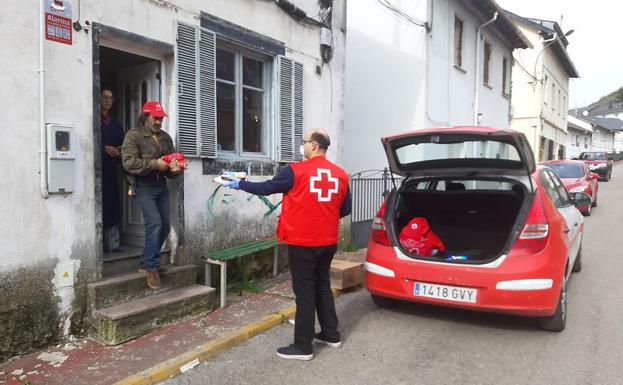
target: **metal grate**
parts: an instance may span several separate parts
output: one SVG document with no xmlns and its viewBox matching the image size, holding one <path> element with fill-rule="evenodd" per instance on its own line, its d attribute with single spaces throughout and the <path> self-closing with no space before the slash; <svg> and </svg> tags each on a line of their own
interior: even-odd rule
<svg viewBox="0 0 623 385">
<path fill-rule="evenodd" d="M 363 177 L 364 172 L 354 174 L 350 180 L 350 188 L 352 196 L 351 229 L 351 242 L 358 247 L 366 247 L 370 233 L 372 222 L 386 195 L 393 188 L 388 168 L 381 170 L 373 171 L 376 176 L 368 177 Z M 401 179 L 397 179 L 395 183 L 399 184 Z"/>
</svg>

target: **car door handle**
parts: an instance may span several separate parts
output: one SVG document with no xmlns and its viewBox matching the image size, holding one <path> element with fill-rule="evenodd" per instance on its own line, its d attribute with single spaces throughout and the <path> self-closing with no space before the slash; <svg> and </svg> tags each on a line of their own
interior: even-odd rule
<svg viewBox="0 0 623 385">
<path fill-rule="evenodd" d="M 570 231 L 571 230 L 567 227 L 565 227 L 564 230 L 565 233 L 569 233 Z"/>
<path fill-rule="evenodd" d="M 575 224 L 574 222 L 574 227 L 576 227 L 580 224 L 577 222 Z"/>
</svg>

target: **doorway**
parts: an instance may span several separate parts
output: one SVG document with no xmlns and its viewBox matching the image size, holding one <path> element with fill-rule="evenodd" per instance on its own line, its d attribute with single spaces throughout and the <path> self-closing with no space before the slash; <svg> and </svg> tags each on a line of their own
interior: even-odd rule
<svg viewBox="0 0 623 385">
<path fill-rule="evenodd" d="M 100 90 L 109 89 L 113 94 L 113 104 L 109 115 L 118 121 L 125 132 L 136 127 L 142 106 L 145 102 L 154 100 L 161 101 L 162 97 L 161 68 L 162 62 L 156 59 L 117 49 L 104 46 L 100 46 Z M 118 215 L 119 221 L 117 226 L 120 240 L 120 250 L 116 252 L 103 251 L 103 276 L 132 271 L 136 268 L 144 243 L 144 227 L 141 213 L 134 201 L 128 194 L 129 183 L 119 163 L 116 173 L 117 183 Z M 102 207 L 102 217 L 108 214 L 105 203 Z M 101 183 L 106 184 L 104 178 Z M 102 191 L 106 190 L 103 184 Z"/>
</svg>

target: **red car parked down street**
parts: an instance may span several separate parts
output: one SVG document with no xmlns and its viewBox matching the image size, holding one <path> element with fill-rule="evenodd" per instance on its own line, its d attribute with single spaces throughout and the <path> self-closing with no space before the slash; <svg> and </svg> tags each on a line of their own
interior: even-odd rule
<svg viewBox="0 0 623 385">
<path fill-rule="evenodd" d="M 608 182 L 612 176 L 612 172 L 613 162 L 608 158 L 608 154 L 605 152 L 583 152 L 579 154 L 578 159 L 586 163 L 590 171 L 597 173 L 604 181 Z"/>
<path fill-rule="evenodd" d="M 566 325 L 567 283 L 572 271 L 580 271 L 584 219 L 574 205 L 591 204 L 590 196 L 583 193 L 568 194 L 560 180 L 550 168 L 535 165 L 533 153 L 525 136 L 517 131 L 484 127 L 454 127 L 410 131 L 382 138 L 392 173 L 404 177 L 399 186 L 395 184 L 374 219 L 365 262 L 366 287 L 377 305 L 388 306 L 400 300 L 477 310 L 537 317 L 542 329 L 561 332 Z M 415 223 L 414 218 L 425 218 L 430 228 L 446 247 L 437 247 L 429 255 L 419 255 L 420 251 L 408 251 L 399 234 L 406 225 Z"/>
<path fill-rule="evenodd" d="M 581 192 L 591 196 L 592 203 L 577 208 L 586 216 L 591 216 L 592 207 L 597 207 L 598 190 L 599 186 L 598 184 L 599 174 L 590 171 L 586 163 L 578 160 L 556 160 L 554 161 L 548 161 L 540 163 L 551 168 L 560 178 L 569 193 Z"/>
</svg>

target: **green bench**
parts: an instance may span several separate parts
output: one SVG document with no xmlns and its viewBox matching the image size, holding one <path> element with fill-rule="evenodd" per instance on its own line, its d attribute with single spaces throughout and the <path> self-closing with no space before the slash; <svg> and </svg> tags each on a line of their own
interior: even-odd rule
<svg viewBox="0 0 623 385">
<path fill-rule="evenodd" d="M 233 246 L 222 249 L 211 253 L 207 256 L 201 258 L 205 265 L 205 286 L 211 286 L 211 265 L 220 265 L 220 308 L 226 307 L 227 273 L 227 263 L 234 259 L 257 252 L 272 248 L 274 248 L 273 259 L 273 276 L 277 276 L 278 264 L 278 241 L 276 237 L 263 239 Z"/>
</svg>

